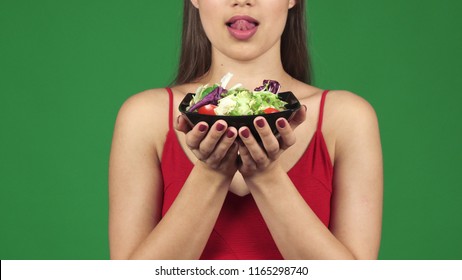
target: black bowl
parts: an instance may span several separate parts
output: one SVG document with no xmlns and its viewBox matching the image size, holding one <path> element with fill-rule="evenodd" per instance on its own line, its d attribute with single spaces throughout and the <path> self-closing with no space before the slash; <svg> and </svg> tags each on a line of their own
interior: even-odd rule
<svg viewBox="0 0 462 280">
<path fill-rule="evenodd" d="M 228 127 L 235 127 L 238 131 L 242 126 L 247 126 L 257 141 L 261 142 L 261 140 L 253 124 L 254 119 L 259 116 L 264 117 L 272 129 L 273 134 L 278 135 L 278 132 L 276 126 L 276 120 L 282 117 L 289 121 L 290 121 L 295 114 L 301 107 L 300 103 L 292 92 L 283 92 L 278 94 L 280 99 L 288 103 L 285 106 L 286 110 L 274 113 L 257 115 L 237 116 L 209 115 L 200 114 L 196 112 L 190 112 L 186 111 L 194 94 L 192 93 L 188 93 L 179 105 L 179 110 L 187 119 L 191 126 L 193 126 L 202 121 L 206 122 L 211 127 L 217 120 L 224 120 L 228 125 Z"/>
</svg>

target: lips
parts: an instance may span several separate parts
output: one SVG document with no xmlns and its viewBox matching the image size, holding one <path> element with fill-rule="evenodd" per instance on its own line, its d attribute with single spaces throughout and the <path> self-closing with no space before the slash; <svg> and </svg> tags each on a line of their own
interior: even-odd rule
<svg viewBox="0 0 462 280">
<path fill-rule="evenodd" d="M 256 32 L 259 24 L 258 21 L 253 18 L 249 16 L 234 16 L 226 22 L 226 24 L 231 36 L 238 40 L 247 40 L 251 38 Z"/>
</svg>

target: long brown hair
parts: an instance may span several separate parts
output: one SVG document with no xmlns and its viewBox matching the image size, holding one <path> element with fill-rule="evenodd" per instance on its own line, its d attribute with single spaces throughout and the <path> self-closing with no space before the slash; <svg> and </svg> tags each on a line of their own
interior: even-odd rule
<svg viewBox="0 0 462 280">
<path fill-rule="evenodd" d="M 211 44 L 206 35 L 201 23 L 198 10 L 191 4 L 190 0 L 184 0 L 183 13 L 183 19 L 182 40 L 180 57 L 175 84 L 181 84 L 191 82 L 204 75 L 209 69 L 211 65 Z M 285 71 L 290 75 L 296 79 L 304 82 L 310 84 L 312 75 L 306 39 L 305 0 L 297 0 L 295 6 L 289 10 L 286 25 L 281 38 L 281 60 Z"/>
</svg>

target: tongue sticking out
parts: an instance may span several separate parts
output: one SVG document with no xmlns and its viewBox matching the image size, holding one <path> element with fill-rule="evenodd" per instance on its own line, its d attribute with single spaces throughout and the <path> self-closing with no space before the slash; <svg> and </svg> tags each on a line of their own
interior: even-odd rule
<svg viewBox="0 0 462 280">
<path fill-rule="evenodd" d="M 246 31 L 255 28 L 256 24 L 243 19 L 241 19 L 236 21 L 230 25 L 231 28 L 243 31 Z"/>
</svg>

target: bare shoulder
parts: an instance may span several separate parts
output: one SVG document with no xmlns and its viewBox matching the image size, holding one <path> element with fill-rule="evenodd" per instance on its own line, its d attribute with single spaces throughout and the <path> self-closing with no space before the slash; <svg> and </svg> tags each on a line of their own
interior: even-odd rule
<svg viewBox="0 0 462 280">
<path fill-rule="evenodd" d="M 358 95 L 348 91 L 339 90 L 330 92 L 327 96 L 325 108 L 325 114 L 326 128 L 334 141 L 335 151 L 335 158 L 336 158 L 357 149 L 370 149 L 371 145 L 378 148 L 380 145 L 380 139 L 378 121 L 376 113 L 371 104 L 366 100 Z"/>
<path fill-rule="evenodd" d="M 341 90 L 333 90 L 327 95 L 326 104 L 326 115 L 330 117 L 334 123 L 342 126 L 335 129 L 339 129 L 342 127 L 346 129 L 350 129 L 354 127 L 361 128 L 359 127 L 377 126 L 377 118 L 375 110 L 369 102 L 362 97 L 352 92 Z"/>
<path fill-rule="evenodd" d="M 124 139 L 131 138 L 139 144 L 147 144 L 154 148 L 159 147 L 160 142 L 162 142 L 168 129 L 169 98 L 165 89 L 150 89 L 131 96 L 125 101 L 119 110 L 115 126 L 114 135 L 114 139 L 120 138 Z"/>
<path fill-rule="evenodd" d="M 131 96 L 125 101 L 120 109 L 119 114 L 122 114 L 124 116 L 128 115 L 129 116 L 138 117 L 142 116 L 146 114 L 154 114 L 157 110 L 168 109 L 168 106 L 164 106 L 168 103 L 168 97 L 167 93 L 165 89 L 149 89 Z"/>
<path fill-rule="evenodd" d="M 345 110 L 348 110 L 349 113 L 353 113 L 350 111 L 356 111 L 360 114 L 366 114 L 371 113 L 375 114 L 375 111 L 372 106 L 367 100 L 360 96 L 356 94 L 349 91 L 341 90 L 334 90 L 329 92 L 328 96 L 331 100 L 332 105 L 336 107 L 339 106 L 344 107 Z"/>
</svg>

